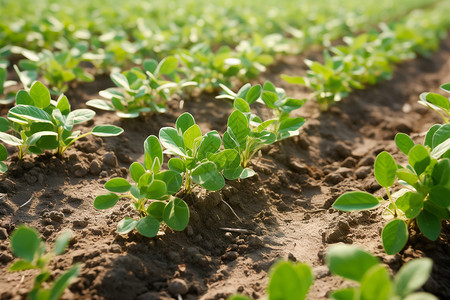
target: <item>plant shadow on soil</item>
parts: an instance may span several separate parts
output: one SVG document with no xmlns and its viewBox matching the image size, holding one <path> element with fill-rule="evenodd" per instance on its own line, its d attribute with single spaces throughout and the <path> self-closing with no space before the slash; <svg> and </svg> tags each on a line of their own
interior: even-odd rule
<svg viewBox="0 0 450 300">
<path fill-rule="evenodd" d="M 9 246 L 9 235 L 18 224 L 25 223 L 37 228 L 45 240 L 52 242 L 62 229 L 71 228 L 75 235 L 67 252 L 53 262 L 54 277 L 75 262 L 83 263 L 80 276 L 64 295 L 64 299 L 173 299 L 180 293 L 186 299 L 222 299 L 238 291 L 257 298 L 264 294 L 269 267 L 279 258 L 303 261 L 311 265 L 316 275 L 316 281 L 310 292 L 310 299 L 325 299 L 328 292 L 342 285 L 342 281 L 331 276 L 324 267 L 324 254 L 329 244 L 344 242 L 359 245 L 375 254 L 395 272 L 407 261 L 414 257 L 429 256 L 435 263 L 432 276 L 423 288 L 444 300 L 450 297 L 449 223 L 445 221 L 440 239 L 432 243 L 416 233 L 411 236 L 410 245 L 395 256 L 387 256 L 382 248 L 379 233 L 383 221 L 379 211 L 356 213 L 342 213 L 330 208 L 335 199 L 345 191 L 358 189 L 384 196 L 374 178 L 372 167 L 376 154 L 386 149 L 400 157 L 392 139 L 397 131 L 416 135 L 416 139 L 434 123 L 442 122 L 437 115 L 417 104 L 419 93 L 426 91 L 437 91 L 440 84 L 450 81 L 450 39 L 441 44 L 440 51 L 429 58 L 420 58 L 399 65 L 392 79 L 354 93 L 319 116 L 315 104 L 307 104 L 297 115 L 309 116 L 298 136 L 265 148 L 250 162 L 257 175 L 245 180 L 228 182 L 225 188 L 218 192 L 206 192 L 196 188 L 191 195 L 184 197 L 192 210 L 188 228 L 182 232 L 174 232 L 164 226 L 154 239 L 147 239 L 134 232 L 121 236 L 116 231 L 117 222 L 125 216 L 135 217 L 131 204 L 122 199 L 114 208 L 97 212 L 91 203 L 98 194 L 104 193 L 103 185 L 110 177 L 126 177 L 130 162 L 143 160 L 143 142 L 149 134 L 157 135 L 160 127 L 172 126 L 178 115 L 185 111 L 192 113 L 203 131 L 212 130 L 223 132 L 231 106 L 208 95 L 185 101 L 182 110 L 179 100 L 169 101 L 168 114 L 123 120 L 108 112 L 97 112 L 96 124 L 109 123 L 121 126 L 126 130 L 122 136 L 103 140 L 94 136 L 84 139 L 66 153 L 63 161 L 51 155 L 27 158 L 22 164 L 14 164 L 14 154 L 10 159 L 11 167 L 0 183 L 0 264 L 0 295 L 2 299 L 22 299 L 32 283 L 32 272 L 26 272 L 22 283 L 22 274 L 6 272 L 13 258 Z M 304 74 L 301 56 L 285 57 L 259 78 L 262 83 L 268 77 L 278 86 L 284 87 L 289 95 L 302 98 L 307 90 L 287 84 L 278 77 L 279 73 Z M 79 84 L 69 99 L 77 102 L 73 107 L 84 108 L 86 100 L 97 97 L 95 92 L 110 86 L 107 77 L 93 83 Z M 32 201 L 20 208 L 31 197 Z"/>
</svg>

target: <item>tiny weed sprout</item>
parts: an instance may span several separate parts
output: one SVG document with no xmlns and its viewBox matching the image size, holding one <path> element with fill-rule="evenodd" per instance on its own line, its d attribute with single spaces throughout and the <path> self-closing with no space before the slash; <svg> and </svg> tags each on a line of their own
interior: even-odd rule
<svg viewBox="0 0 450 300">
<path fill-rule="evenodd" d="M 424 292 L 413 292 L 422 286 L 429 278 L 432 268 L 432 260 L 428 258 L 421 258 L 412 260 L 403 265 L 392 280 L 388 270 L 381 264 L 377 258 L 357 247 L 343 244 L 331 246 L 326 255 L 326 263 L 332 274 L 336 275 L 355 282 L 359 283 L 359 285 L 346 288 L 335 291 L 330 295 L 330 299 L 339 300 L 350 299 L 354 300 L 373 299 L 376 294 L 376 299 L 384 300 L 409 299 L 438 300 L 435 296 Z"/>
<path fill-rule="evenodd" d="M 26 226 L 19 226 L 13 233 L 11 237 L 11 247 L 13 252 L 19 259 L 10 266 L 9 270 L 14 272 L 35 269 L 39 270 L 40 273 L 34 278 L 34 285 L 28 296 L 30 300 L 55 300 L 61 297 L 65 290 L 78 275 L 80 268 L 78 264 L 73 266 L 57 278 L 51 285 L 49 289 L 44 288 L 44 284 L 49 280 L 51 274 L 48 268 L 51 261 L 55 255 L 63 254 L 69 243 L 73 233 L 69 230 L 64 232 L 56 239 L 53 249 L 51 251 L 47 251 L 45 243 L 41 240 L 37 231 Z"/>
<path fill-rule="evenodd" d="M 267 289 L 268 299 L 299 300 L 306 299 L 309 290 L 314 281 L 314 277 L 311 269 L 308 265 L 301 263 L 293 263 L 289 261 L 279 261 L 272 266 L 269 272 L 270 280 Z M 241 295 L 234 295 L 227 299 L 230 300 L 249 300 L 249 297 Z"/>
<path fill-rule="evenodd" d="M 449 99 L 439 94 L 435 93 L 427 92 L 429 93 L 421 93 L 419 103 L 427 106 L 438 113 L 443 119 L 445 123 L 450 123 L 450 103 Z M 450 83 L 446 83 L 441 86 L 441 89 L 449 93 L 450 93 Z"/>
<path fill-rule="evenodd" d="M 66 96 L 60 95 L 57 101 L 52 100 L 48 89 L 41 82 L 35 82 L 32 86 L 29 92 L 21 89 L 16 96 L 16 105 L 8 111 L 7 118 L 0 118 L 0 141 L 13 146 L 17 146 L 19 151 L 18 156 L 22 160 L 27 152 L 41 154 L 44 149 L 56 149 L 59 156 L 62 156 L 65 151 L 69 147 L 76 141 L 91 134 L 102 137 L 117 136 L 123 132 L 122 128 L 112 125 L 97 125 L 89 132 L 81 134 L 81 131 L 72 131 L 75 125 L 91 120 L 94 116 L 95 112 L 89 109 L 79 109 L 72 111 L 68 100 Z"/>
<path fill-rule="evenodd" d="M 246 84 L 236 93 L 221 85 L 226 94 L 217 97 L 233 100 L 233 105 L 235 109 L 229 117 L 226 131 L 223 136 L 223 141 L 225 149 L 234 149 L 239 152 L 241 167 L 245 168 L 248 164 L 251 158 L 265 145 L 269 145 L 273 143 L 298 134 L 298 130 L 305 122 L 304 118 L 299 117 L 293 118 L 288 117 L 292 111 L 299 108 L 304 104 L 305 100 L 301 100 L 287 97 L 284 90 L 276 87 L 270 82 L 266 82 L 263 86 Z M 260 117 L 250 112 L 250 105 L 256 102 L 264 104 L 272 113 L 274 117 L 271 119 L 263 121 Z"/>
<path fill-rule="evenodd" d="M 433 241 L 437 239 L 441 230 L 441 220 L 450 220 L 450 200 L 448 196 L 450 192 L 450 124 L 441 125 L 435 124 L 428 130 L 423 145 L 415 144 L 411 138 L 403 133 L 398 133 L 395 138 L 395 143 L 402 153 L 408 156 L 408 165 L 404 167 L 397 164 L 392 156 L 384 151 L 377 155 L 374 166 L 374 172 L 376 180 L 386 190 L 388 201 L 365 192 L 356 191 L 343 194 L 334 202 L 333 207 L 343 211 L 354 211 L 371 209 L 383 204 L 385 209 L 383 215 L 389 221 L 385 226 L 382 232 L 382 242 L 387 254 L 394 254 L 402 250 L 408 240 L 409 234 L 408 227 L 417 227 L 425 237 Z M 390 191 L 396 180 L 405 187 L 391 196 Z"/>
<path fill-rule="evenodd" d="M 105 183 L 105 187 L 110 193 L 98 196 L 94 199 L 94 207 L 98 209 L 106 209 L 114 206 L 118 201 L 120 197 L 130 198 L 139 216 L 139 221 L 128 217 L 120 221 L 118 225 L 118 233 L 125 234 L 136 228 L 139 233 L 147 237 L 154 237 L 158 232 L 160 227 L 160 223 L 163 222 L 172 229 L 180 231 L 185 229 L 189 220 L 189 209 L 186 203 L 182 200 L 173 196 L 182 187 L 182 177 L 178 171 L 170 170 L 161 171 L 161 167 L 163 163 L 163 151 L 158 139 L 154 136 L 149 136 L 144 143 L 145 156 L 143 165 L 137 162 L 132 163 L 129 168 L 132 184 L 123 178 L 114 178 Z"/>
<path fill-rule="evenodd" d="M 152 59 L 145 60 L 143 64 L 143 69 L 136 67 L 124 72 L 111 74 L 111 80 L 116 84 L 117 88 L 109 88 L 100 92 L 99 95 L 109 100 L 98 99 L 94 99 L 87 102 L 87 105 L 103 110 L 116 111 L 118 116 L 125 118 L 134 118 L 138 117 L 140 113 L 159 112 L 166 112 L 165 103 L 176 93 L 180 93 L 185 87 L 197 85 L 196 83 L 182 79 L 176 71 L 178 64 L 178 60 L 172 56 L 168 56 L 159 63 Z"/>
</svg>

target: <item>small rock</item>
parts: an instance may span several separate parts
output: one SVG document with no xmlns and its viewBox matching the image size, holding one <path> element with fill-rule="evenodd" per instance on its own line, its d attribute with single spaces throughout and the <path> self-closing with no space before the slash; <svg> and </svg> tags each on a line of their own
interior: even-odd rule
<svg viewBox="0 0 450 300">
<path fill-rule="evenodd" d="M 291 170 L 297 173 L 302 174 L 308 173 L 308 167 L 306 166 L 307 165 L 302 163 L 297 160 L 291 159 L 289 163 L 289 166 Z"/>
<path fill-rule="evenodd" d="M 10 262 L 14 259 L 13 256 L 7 253 L 0 253 L 0 263 L 2 264 L 6 264 Z"/>
<path fill-rule="evenodd" d="M 120 245 L 116 244 L 115 244 L 111 245 L 111 246 L 109 250 L 112 253 L 121 253 L 122 249 L 121 249 Z"/>
<path fill-rule="evenodd" d="M 342 167 L 351 168 L 355 166 L 357 162 L 357 160 L 355 158 L 351 157 L 347 157 L 342 163 L 341 165 Z"/>
<path fill-rule="evenodd" d="M 237 259 L 239 255 L 240 254 L 236 251 L 230 251 L 226 253 L 221 257 L 223 261 L 233 261 Z"/>
<path fill-rule="evenodd" d="M 248 239 L 248 244 L 249 248 L 256 249 L 258 249 L 264 246 L 264 241 L 263 243 L 262 239 L 255 235 L 250 235 Z"/>
<path fill-rule="evenodd" d="M 343 177 L 347 177 L 351 175 L 353 171 L 352 170 L 352 169 L 344 167 L 343 167 L 339 168 L 339 169 L 335 171 L 335 173 L 343 176 Z"/>
<path fill-rule="evenodd" d="M 75 176 L 77 177 L 81 177 L 85 176 L 88 172 L 87 168 L 81 163 L 76 163 L 73 167 L 72 171 Z"/>
<path fill-rule="evenodd" d="M 92 175 L 96 175 L 100 174 L 101 170 L 101 163 L 96 159 L 95 159 L 91 162 L 90 166 L 89 171 Z"/>
<path fill-rule="evenodd" d="M 6 229 L 1 227 L 0 228 L 0 240 L 4 240 L 8 239 L 8 234 Z"/>
<path fill-rule="evenodd" d="M 177 263 L 181 262 L 181 257 L 179 253 L 174 251 L 169 251 L 167 255 L 170 260 L 171 261 L 175 263 Z"/>
<path fill-rule="evenodd" d="M 288 260 L 293 261 L 291 262 L 296 262 L 297 260 L 297 258 L 291 253 L 289 253 L 288 256 Z"/>
<path fill-rule="evenodd" d="M 60 223 L 64 220 L 64 214 L 61 212 L 55 211 L 51 211 L 49 214 L 49 218 L 54 221 Z"/>
<path fill-rule="evenodd" d="M 344 177 L 342 175 L 335 173 L 334 173 L 327 175 L 325 178 L 325 182 L 335 185 L 344 180 Z"/>
<path fill-rule="evenodd" d="M 359 166 L 372 166 L 374 165 L 374 161 L 375 161 L 373 156 L 368 156 L 370 157 L 366 157 L 362 159 L 361 160 L 358 165 Z"/>
<path fill-rule="evenodd" d="M 86 220 L 74 220 L 73 223 L 73 227 L 83 228 L 87 226 L 90 223 Z"/>
<path fill-rule="evenodd" d="M 102 160 L 103 160 L 104 165 L 108 166 L 109 167 L 116 167 L 118 163 L 115 154 L 112 152 L 108 152 L 106 153 L 105 153 Z"/>
<path fill-rule="evenodd" d="M 334 150 L 335 150 L 338 155 L 342 158 L 346 158 L 350 156 L 351 156 L 351 148 L 348 146 L 340 143 L 338 144 L 337 144 Z"/>
<path fill-rule="evenodd" d="M 211 192 L 205 197 L 200 197 L 195 203 L 195 205 L 196 207 L 209 209 L 216 207 L 222 200 L 222 196 L 220 192 L 218 191 L 214 191 L 216 192 Z"/>
<path fill-rule="evenodd" d="M 185 295 L 188 291 L 188 286 L 186 282 L 182 279 L 177 278 L 177 279 L 172 280 L 168 285 L 168 290 L 171 295 L 175 297 L 175 296 L 180 295 Z"/>
<path fill-rule="evenodd" d="M 327 266 L 318 266 L 313 269 L 313 274 L 315 274 L 316 279 L 320 279 L 330 275 L 330 272 Z"/>
<path fill-rule="evenodd" d="M 191 237 L 194 235 L 194 232 L 191 226 L 189 224 L 186 228 L 186 234 Z"/>
<path fill-rule="evenodd" d="M 371 172 L 372 171 L 372 167 L 368 166 L 361 166 L 363 167 L 359 167 L 355 172 L 355 175 L 357 179 L 363 179 L 367 177 Z"/>
</svg>

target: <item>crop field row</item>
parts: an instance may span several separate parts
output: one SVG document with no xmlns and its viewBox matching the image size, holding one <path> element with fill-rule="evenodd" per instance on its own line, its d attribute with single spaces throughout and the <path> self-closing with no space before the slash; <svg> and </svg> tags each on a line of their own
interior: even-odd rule
<svg viewBox="0 0 450 300">
<path fill-rule="evenodd" d="M 376 299 L 445 299 L 450 297 L 448 264 L 450 205 L 450 46 L 450 2 L 437 0 L 361 1 L 222 1 L 116 1 L 0 0 L 0 267 L 0 299 L 229 299 L 330 299 L 341 300 Z"/>
</svg>

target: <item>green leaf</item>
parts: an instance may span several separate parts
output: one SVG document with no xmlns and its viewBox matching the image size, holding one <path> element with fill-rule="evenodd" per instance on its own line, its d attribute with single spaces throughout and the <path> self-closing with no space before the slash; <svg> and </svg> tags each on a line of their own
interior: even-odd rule
<svg viewBox="0 0 450 300">
<path fill-rule="evenodd" d="M 55 244 L 53 252 L 57 255 L 59 255 L 63 253 L 68 245 L 72 237 L 72 231 L 70 230 L 66 230 L 58 236 L 55 242 Z"/>
<path fill-rule="evenodd" d="M 433 149 L 442 143 L 450 138 L 450 124 L 443 124 L 434 134 L 432 140 L 432 149 Z"/>
<path fill-rule="evenodd" d="M 414 185 L 419 179 L 417 175 L 415 174 L 410 170 L 406 168 L 402 168 L 397 170 L 396 174 L 399 180 L 402 180 L 406 182 L 411 185 Z"/>
<path fill-rule="evenodd" d="M 425 210 L 423 210 L 418 216 L 416 220 L 419 228 L 424 235 L 424 236 L 433 241 L 434 241 L 439 237 L 441 230 L 441 220 L 436 216 Z"/>
<path fill-rule="evenodd" d="M 446 153 L 450 150 L 450 138 L 446 140 L 438 145 L 431 151 L 430 156 L 435 159 L 439 159 L 440 158 Z"/>
<path fill-rule="evenodd" d="M 0 162 L 0 173 L 4 173 L 6 172 L 8 168 L 6 164 L 2 162 Z"/>
<path fill-rule="evenodd" d="M 403 265 L 396 275 L 394 279 L 394 285 L 396 294 L 403 298 L 421 287 L 428 279 L 431 273 L 433 263 L 431 259 L 427 258 L 418 258 L 410 261 Z"/>
<path fill-rule="evenodd" d="M 233 107 L 238 110 L 244 113 L 248 113 L 250 112 L 250 108 L 249 105 L 244 99 L 240 98 L 236 98 L 233 103 Z"/>
<path fill-rule="evenodd" d="M 310 287 L 314 281 L 314 277 L 309 266 L 305 264 L 299 264 L 301 263 L 294 264 L 288 261 L 282 261 L 275 264 L 271 272 L 270 281 L 268 285 L 267 290 L 270 299 L 297 300 L 305 299 Z"/>
<path fill-rule="evenodd" d="M 192 178 L 194 182 L 200 185 L 206 189 L 212 191 L 216 191 L 221 189 L 225 186 L 225 181 L 221 174 L 218 171 L 215 164 L 212 162 L 205 162 L 196 167 L 192 172 Z"/>
<path fill-rule="evenodd" d="M 260 98 L 262 89 L 261 87 L 262 86 L 258 84 L 250 88 L 247 93 L 245 100 L 248 104 L 249 105 L 250 105 L 255 102 Z"/>
<path fill-rule="evenodd" d="M 29 93 L 24 90 L 19 90 L 16 95 L 16 105 L 34 105 L 34 101 L 33 100 L 30 96 Z"/>
<path fill-rule="evenodd" d="M 161 198 L 166 195 L 167 195 L 167 187 L 165 182 L 161 180 L 154 179 L 146 188 L 145 191 L 145 197 L 149 199 L 154 199 L 156 200 Z"/>
<path fill-rule="evenodd" d="M 109 191 L 116 193 L 124 193 L 128 192 L 131 188 L 131 185 L 126 179 L 118 177 L 119 178 L 115 178 L 111 179 L 105 183 L 104 187 Z"/>
<path fill-rule="evenodd" d="M 94 206 L 95 208 L 100 210 L 103 209 L 107 209 L 114 206 L 118 201 L 119 200 L 119 196 L 113 193 L 109 193 L 109 194 L 100 195 L 95 198 L 94 202 Z"/>
<path fill-rule="evenodd" d="M 280 77 L 287 82 L 293 84 L 302 85 L 306 85 L 306 82 L 304 78 L 300 76 L 291 76 L 284 74 L 283 73 Z"/>
<path fill-rule="evenodd" d="M 58 99 L 57 102 L 56 109 L 59 109 L 63 115 L 66 115 L 70 113 L 71 107 L 67 97 L 65 95 L 61 94 Z"/>
<path fill-rule="evenodd" d="M 360 299 L 369 300 L 384 300 L 388 299 L 391 293 L 392 285 L 389 272 L 384 266 L 380 265 L 376 265 L 369 269 L 364 276 L 361 281 L 360 293 Z"/>
<path fill-rule="evenodd" d="M 234 295 L 230 296 L 227 300 L 250 300 L 252 299 L 248 297 L 243 295 Z"/>
<path fill-rule="evenodd" d="M 224 150 L 219 152 L 208 156 L 208 160 L 209 160 L 215 163 L 218 171 L 220 171 L 230 166 L 235 160 L 238 155 L 239 155 L 237 151 L 233 149 L 226 149 Z"/>
<path fill-rule="evenodd" d="M 296 117 L 298 118 L 289 118 L 282 121 L 279 126 L 277 139 L 280 140 L 296 135 L 298 135 L 298 129 L 305 123 L 305 119 L 301 117 Z"/>
<path fill-rule="evenodd" d="M 179 136 L 176 129 L 168 127 L 164 127 L 160 129 L 159 134 L 159 138 L 161 145 L 165 147 L 169 152 L 174 154 L 176 155 L 185 156 L 186 154 L 184 150 L 183 151 L 184 147 L 183 138 Z"/>
<path fill-rule="evenodd" d="M 195 122 L 194 118 L 190 113 L 186 112 L 185 112 L 177 118 L 176 122 L 176 126 L 177 130 L 179 133 L 179 135 L 183 135 L 186 130 L 195 124 Z"/>
<path fill-rule="evenodd" d="M 180 231 L 185 229 L 189 221 L 189 209 L 186 203 L 182 200 L 178 198 L 174 198 L 168 203 L 164 209 L 163 216 L 164 221 L 168 226 L 174 230 Z"/>
<path fill-rule="evenodd" d="M 132 178 L 135 182 L 139 182 L 139 178 L 144 174 L 145 174 L 145 170 L 143 166 L 139 163 L 138 162 L 134 162 L 130 165 L 129 170 L 130 174 Z"/>
<path fill-rule="evenodd" d="M 392 255 L 398 252 L 403 249 L 406 244 L 408 240 L 408 232 L 406 223 L 400 219 L 394 219 L 385 225 L 382 232 L 382 238 L 383 246 L 387 254 Z"/>
<path fill-rule="evenodd" d="M 56 280 L 53 284 L 50 290 L 50 295 L 49 300 L 56 300 L 60 298 L 64 292 L 64 291 L 72 282 L 72 280 L 78 276 L 80 269 L 80 265 L 75 265 L 62 275 L 56 279 Z"/>
<path fill-rule="evenodd" d="M 205 158 L 206 158 L 209 153 L 216 153 L 219 149 L 221 145 L 221 141 L 220 136 L 218 132 L 214 130 L 207 133 L 206 133 L 201 141 L 200 145 L 197 152 L 198 154 L 198 159 L 201 160 Z"/>
<path fill-rule="evenodd" d="M 115 111 L 115 109 L 113 105 L 108 101 L 101 99 L 93 99 L 86 102 L 86 105 L 89 106 L 99 109 L 107 111 Z"/>
<path fill-rule="evenodd" d="M 356 281 L 360 281 L 368 270 L 374 266 L 379 264 L 379 260 L 375 257 L 361 249 L 354 246 L 342 244 L 337 244 L 330 247 L 326 255 L 326 263 L 332 273 L 339 276 Z"/>
<path fill-rule="evenodd" d="M 31 121 L 34 121 L 46 123 L 52 123 L 52 119 L 50 115 L 40 108 L 28 105 L 17 105 L 10 109 L 8 113 L 8 117 L 11 121 L 16 122 L 23 124 L 28 123 L 20 120 L 23 119 Z M 22 119 L 20 119 L 14 117 L 18 117 Z"/>
<path fill-rule="evenodd" d="M 359 289 L 357 288 L 344 288 L 346 289 L 342 289 L 332 292 L 330 296 L 329 295 L 330 299 L 335 300 L 353 300 L 358 298 L 355 296 L 359 294 Z"/>
<path fill-rule="evenodd" d="M 424 203 L 424 196 L 416 192 L 408 191 L 396 200 L 396 204 L 398 208 L 404 212 L 406 217 L 409 219 L 413 219 L 413 218 L 417 217 L 422 210 Z"/>
<path fill-rule="evenodd" d="M 23 144 L 23 141 L 16 137 L 5 133 L 4 132 L 0 132 L 0 140 L 9 145 L 15 146 L 19 146 Z"/>
<path fill-rule="evenodd" d="M 124 234 L 128 233 L 133 230 L 136 226 L 137 225 L 137 221 L 129 217 L 125 217 L 125 218 L 121 220 L 118 224 L 118 233 L 120 234 Z"/>
<path fill-rule="evenodd" d="M 121 128 L 113 125 L 98 125 L 93 128 L 92 133 L 94 136 L 105 137 L 117 136 L 123 133 L 125 131 Z"/>
<path fill-rule="evenodd" d="M 158 64 L 156 60 L 152 59 L 148 59 L 144 60 L 143 66 L 145 70 L 153 74 L 154 73 L 156 69 Z"/>
<path fill-rule="evenodd" d="M 248 121 L 245 115 L 241 112 L 236 110 L 229 116 L 228 123 L 228 127 L 231 129 L 234 136 L 241 147 L 243 146 L 245 147 L 248 135 L 250 131 Z"/>
<path fill-rule="evenodd" d="M 5 161 L 7 158 L 8 154 L 6 149 L 1 143 L 0 146 L 0 161 Z"/>
<path fill-rule="evenodd" d="M 74 125 L 77 124 L 89 121 L 90 120 L 95 116 L 95 112 L 93 110 L 87 109 L 78 109 L 69 113 L 67 117 L 67 122 L 70 122 L 74 124 Z"/>
<path fill-rule="evenodd" d="M 49 106 L 50 105 L 50 101 L 51 99 L 49 90 L 40 82 L 36 81 L 32 86 L 30 90 L 29 94 L 33 101 L 33 105 L 39 108 L 45 108 Z"/>
<path fill-rule="evenodd" d="M 147 216 L 143 218 L 142 218 L 137 222 L 136 227 L 137 231 L 142 235 L 149 238 L 156 236 L 159 230 L 160 226 L 160 222 L 156 219 L 151 216 Z"/>
<path fill-rule="evenodd" d="M 166 203 L 161 201 L 157 201 L 150 203 L 150 204 L 147 208 L 147 213 L 154 218 L 161 222 L 162 220 L 163 222 L 163 216 L 164 208 L 166 207 Z"/>
<path fill-rule="evenodd" d="M 430 163 L 431 159 L 427 150 L 424 146 L 420 145 L 416 145 L 410 150 L 409 155 L 409 163 L 414 169 L 418 175 L 422 174 Z"/>
<path fill-rule="evenodd" d="M 166 193 L 169 194 L 175 194 L 181 187 L 183 180 L 182 176 L 178 172 L 171 170 L 167 170 L 157 174 L 156 173 L 154 179 L 160 180 L 164 182 L 166 185 L 167 190 Z"/>
<path fill-rule="evenodd" d="M 405 299 L 404 297 L 404 300 L 439 300 L 438 298 L 431 294 L 423 292 L 419 292 L 408 295 Z"/>
<path fill-rule="evenodd" d="M 175 71 L 178 65 L 178 59 L 173 56 L 167 56 L 159 63 L 155 73 L 162 74 L 169 74 Z"/>
<path fill-rule="evenodd" d="M 144 152 L 145 150 L 144 162 L 145 168 L 153 172 L 158 172 L 160 169 L 160 167 L 163 162 L 163 155 L 162 148 L 160 142 L 156 136 L 152 135 L 151 135 L 149 136 L 148 136 L 144 143 Z"/>
<path fill-rule="evenodd" d="M 30 146 L 35 145 L 42 137 L 47 136 L 57 136 L 57 133 L 52 131 L 40 131 L 42 132 L 37 132 L 28 137 L 26 141 L 26 144 Z"/>
<path fill-rule="evenodd" d="M 9 271 L 13 272 L 17 271 L 21 271 L 33 269 L 35 269 L 39 268 L 30 262 L 25 260 L 18 260 L 12 264 L 9 268 Z"/>
<path fill-rule="evenodd" d="M 449 198 L 450 193 L 450 189 L 442 186 L 433 186 L 429 193 L 428 198 L 430 200 L 439 206 L 443 208 L 446 208 L 450 206 L 450 196 Z"/>
<path fill-rule="evenodd" d="M 397 133 L 395 137 L 395 142 L 400 151 L 406 155 L 408 155 L 409 152 L 412 147 L 414 147 L 415 144 L 409 136 L 403 133 Z"/>
<path fill-rule="evenodd" d="M 424 142 L 424 146 L 429 146 L 427 147 L 433 148 L 433 137 L 435 133 L 441 126 L 440 124 L 434 124 L 427 132 Z"/>
<path fill-rule="evenodd" d="M 396 177 L 397 165 L 395 161 L 391 155 L 388 152 L 384 151 L 377 155 L 374 166 L 374 172 L 377 182 L 383 187 L 388 187 L 392 186 L 394 182 Z"/>
<path fill-rule="evenodd" d="M 450 106 L 449 99 L 439 94 L 433 93 L 429 92 L 431 93 L 425 93 L 426 95 L 426 101 L 431 103 L 439 107 L 447 110 L 450 109 Z"/>
<path fill-rule="evenodd" d="M 168 163 L 168 165 L 169 169 L 179 173 L 183 173 L 186 171 L 186 167 L 183 161 L 184 160 L 182 160 L 178 158 L 171 158 Z"/>
<path fill-rule="evenodd" d="M 24 259 L 29 262 L 33 262 L 34 258 L 35 257 L 40 246 L 41 240 L 37 231 L 34 229 L 22 225 L 17 228 L 13 233 L 11 237 L 11 247 L 14 254 L 15 255 Z"/>
<path fill-rule="evenodd" d="M 6 132 L 10 127 L 10 123 L 6 118 L 0 117 L 0 132 Z"/>
<path fill-rule="evenodd" d="M 379 203 L 378 199 L 371 194 L 365 192 L 355 191 L 353 192 L 349 192 L 342 195 L 336 200 L 332 206 L 336 209 L 343 211 L 351 211 L 366 210 L 377 207 Z"/>
<path fill-rule="evenodd" d="M 194 142 L 197 138 L 202 136 L 202 134 L 200 128 L 197 124 L 194 124 L 184 132 L 183 137 L 184 145 L 190 149 L 194 149 Z"/>
<path fill-rule="evenodd" d="M 439 87 L 445 91 L 450 93 L 450 83 L 447 83 L 440 86 L 442 87 Z"/>
<path fill-rule="evenodd" d="M 261 97 L 266 106 L 272 109 L 276 109 L 275 103 L 278 99 L 278 95 L 274 92 L 268 91 L 264 91 Z"/>
<path fill-rule="evenodd" d="M 120 73 L 112 73 L 110 76 L 111 80 L 117 85 L 115 86 L 121 87 L 127 90 L 130 90 L 130 86 L 129 85 L 128 80 L 125 75 L 124 75 Z"/>
<path fill-rule="evenodd" d="M 442 159 L 435 165 L 432 171 L 432 175 L 433 183 L 436 185 L 440 185 L 449 187 L 450 185 L 450 159 Z"/>
</svg>

